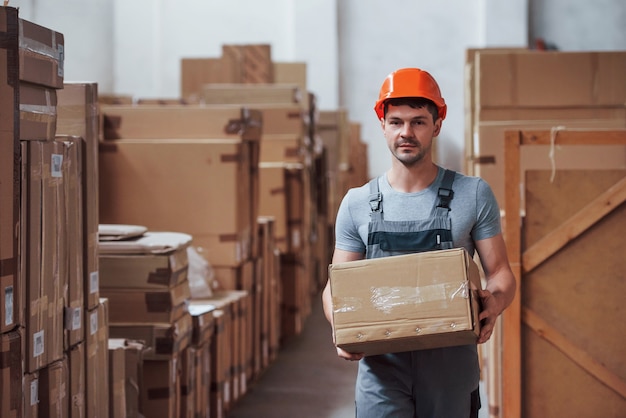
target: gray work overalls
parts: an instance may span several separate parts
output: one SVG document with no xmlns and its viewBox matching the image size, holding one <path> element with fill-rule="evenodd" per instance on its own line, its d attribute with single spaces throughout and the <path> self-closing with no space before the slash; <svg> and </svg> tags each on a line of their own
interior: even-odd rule
<svg viewBox="0 0 626 418">
<path fill-rule="evenodd" d="M 476 346 L 472 345 L 370 356 L 360 359 L 356 388 L 356 418 L 460 418 L 477 417 L 480 401 L 477 385 L 479 378 L 478 360 Z M 370 182 L 370 197 L 371 215 L 366 253 L 366 258 L 374 258 L 411 253 L 453 248 L 449 203 L 453 197 L 452 187 L 455 171 L 446 170 L 436 201 L 428 219 L 409 221 L 384 221 L 382 200 L 377 177 Z"/>
</svg>

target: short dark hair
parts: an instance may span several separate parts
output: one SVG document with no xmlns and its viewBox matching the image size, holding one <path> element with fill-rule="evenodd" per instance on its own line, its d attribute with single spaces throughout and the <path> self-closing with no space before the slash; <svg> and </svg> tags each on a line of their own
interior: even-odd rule
<svg viewBox="0 0 626 418">
<path fill-rule="evenodd" d="M 435 103 L 428 99 L 421 97 L 401 97 L 399 98 L 393 98 L 389 99 L 384 102 L 384 117 L 387 113 L 389 104 L 396 106 L 406 105 L 412 108 L 426 108 L 431 114 L 433 118 L 433 122 L 439 118 L 439 112 L 437 107 Z"/>
</svg>

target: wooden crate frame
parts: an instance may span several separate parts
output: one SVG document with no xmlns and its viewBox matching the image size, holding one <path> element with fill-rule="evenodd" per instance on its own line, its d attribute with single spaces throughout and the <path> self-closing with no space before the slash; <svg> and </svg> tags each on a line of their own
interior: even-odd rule
<svg viewBox="0 0 626 418">
<path fill-rule="evenodd" d="M 521 197 L 519 187 L 507 187 L 505 198 L 505 206 L 504 233 L 509 261 L 517 282 L 517 292 L 512 305 L 502 314 L 502 362 L 500 370 L 502 386 L 502 395 L 501 416 L 507 418 L 520 418 L 522 411 L 522 366 L 521 361 L 522 349 L 521 330 L 522 322 L 541 333 L 567 355 L 606 385 L 626 398 L 626 383 L 581 350 L 571 345 L 557 333 L 552 331 L 529 311 L 524 310 L 521 305 L 520 291 L 523 274 L 530 271 L 626 200 L 626 177 L 594 200 L 581 211 L 538 242 L 523 252 L 521 243 L 522 233 Z M 507 185 L 521 185 L 520 151 L 522 146 L 545 145 L 557 144 L 562 145 L 626 145 L 626 130 L 565 130 L 561 131 L 539 130 L 513 130 L 505 132 L 505 181 Z"/>
</svg>

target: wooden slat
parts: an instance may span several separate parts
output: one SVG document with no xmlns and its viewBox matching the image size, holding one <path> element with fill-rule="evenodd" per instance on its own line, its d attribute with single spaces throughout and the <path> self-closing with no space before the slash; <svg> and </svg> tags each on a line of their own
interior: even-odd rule
<svg viewBox="0 0 626 418">
<path fill-rule="evenodd" d="M 568 129 L 559 130 L 554 133 L 554 143 L 560 145 L 624 145 L 626 142 L 626 130 L 595 130 L 591 131 L 583 129 L 576 130 Z M 548 130 L 530 130 L 521 132 L 521 145 L 550 145 L 552 142 L 552 132 Z"/>
<path fill-rule="evenodd" d="M 626 200 L 626 176 L 595 199 L 582 209 L 525 251 L 522 257 L 522 271 L 526 273 L 531 271 L 551 256 L 568 243 L 573 240 L 594 224 L 620 205 Z"/>
<path fill-rule="evenodd" d="M 520 189 L 520 141 L 521 137 L 519 131 L 506 131 L 505 136 L 505 149 L 504 153 L 505 161 L 505 183 L 507 187 L 505 193 L 504 239 L 506 243 L 509 262 L 517 283 L 516 293 L 513 302 L 504 312 L 502 316 L 502 369 L 505 373 L 502 378 L 502 401 L 501 410 L 504 418 L 521 418 L 521 300 L 520 296 L 521 280 L 521 219 L 520 210 L 521 206 Z"/>
<path fill-rule="evenodd" d="M 485 344 L 487 351 L 487 374 L 486 383 L 488 406 L 488 414 L 490 418 L 500 418 L 502 398 L 501 393 L 502 386 L 501 379 L 502 374 L 501 367 L 501 352 L 500 348 L 502 344 L 501 340 L 502 318 L 498 318 L 491 339 Z"/>
<path fill-rule="evenodd" d="M 574 362 L 609 388 L 626 399 L 626 382 L 602 365 L 583 350 L 579 348 L 563 335 L 547 323 L 539 316 L 531 310 L 527 308 L 523 308 L 522 313 L 522 318 L 525 324 L 529 326 L 537 335 L 550 343 Z"/>
<path fill-rule="evenodd" d="M 522 273 L 521 232 L 522 221 L 520 212 L 521 208 L 520 149 L 522 145 L 626 145 L 626 130 L 595 130 L 563 130 L 552 132 L 548 130 L 536 131 L 505 131 L 505 148 L 504 152 L 506 193 L 505 194 L 505 206 L 504 233 L 510 265 L 517 282 L 517 291 L 513 304 L 503 313 L 502 340 L 502 418 L 521 418 L 521 397 L 522 393 L 521 380 L 521 322 L 522 312 L 520 296 Z M 622 393 L 621 382 L 613 382 L 611 377 L 600 371 L 591 363 L 587 362 L 591 370 L 603 379 L 608 381 Z"/>
</svg>

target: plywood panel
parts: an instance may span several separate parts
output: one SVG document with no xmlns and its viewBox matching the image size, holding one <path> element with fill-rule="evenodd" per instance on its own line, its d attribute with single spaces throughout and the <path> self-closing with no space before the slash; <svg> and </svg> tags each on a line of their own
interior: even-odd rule
<svg viewBox="0 0 626 418">
<path fill-rule="evenodd" d="M 626 358 L 622 355 L 626 341 L 626 323 L 621 320 L 626 314 L 623 299 L 626 289 L 624 278 L 626 267 L 625 247 L 626 241 L 626 203 L 620 205 L 537 267 L 524 275 L 521 292 L 523 309 L 536 321 L 529 324 L 527 315 L 522 335 L 523 417 L 553 416 L 619 416 L 626 408 L 626 400 L 620 390 L 626 380 Z M 568 170 L 559 172 L 552 183 L 550 171 L 530 171 L 526 173 L 526 215 L 522 232 L 523 248 L 527 248 L 574 215 L 626 175 L 626 170 Z M 548 333 L 558 337 L 549 342 Z M 544 325 L 537 328 L 537 321 Z"/>
<path fill-rule="evenodd" d="M 621 402 L 607 404 L 607 416 L 619 416 L 626 408 L 626 381 L 621 373 L 621 367 L 616 371 L 606 366 L 584 347 L 578 346 L 557 328 L 520 302 L 520 292 L 526 297 L 528 274 L 533 272 L 538 266 L 544 268 L 560 251 L 588 233 L 595 224 L 599 225 L 611 216 L 623 218 L 622 207 L 626 201 L 626 176 L 600 194 L 596 198 L 543 237 L 538 238 L 544 230 L 537 233 L 532 242 L 533 233 L 524 233 L 523 229 L 538 222 L 533 216 L 524 215 L 520 203 L 526 187 L 520 175 L 521 149 L 527 146 L 557 144 L 565 146 L 586 145 L 601 146 L 626 145 L 626 130 L 582 130 L 553 132 L 549 130 L 511 130 L 505 132 L 505 184 L 507 184 L 503 229 L 510 265 L 519 286 L 513 303 L 503 312 L 501 348 L 502 359 L 500 368 L 502 387 L 502 399 L 494 416 L 506 418 L 522 418 L 522 409 L 527 410 L 525 416 L 531 416 L 537 401 L 527 389 L 529 371 L 526 369 L 528 350 L 524 345 L 530 339 L 522 339 L 521 327 L 549 343 L 596 380 L 617 395 Z M 571 202 L 579 197 L 578 183 L 567 192 L 557 196 L 558 202 Z M 581 315 L 592 315 L 603 310 L 609 313 L 611 308 L 603 302 L 589 311 L 580 308 Z M 535 213 L 548 219 L 555 202 L 549 202 Z M 602 239 L 591 244 L 600 248 L 610 248 L 619 254 L 619 247 L 611 247 Z M 609 234 L 623 236 L 623 226 L 619 224 L 610 229 Z M 593 327 L 609 327 L 616 321 L 612 318 L 607 322 L 598 321 Z M 569 380 L 552 379 L 550 385 L 569 384 Z M 619 319 L 624 314 L 619 306 L 613 316 Z M 608 259 L 604 254 L 593 261 L 601 263 Z M 531 251 L 522 241 L 534 243 Z M 539 406 L 535 411 L 540 411 L 538 416 L 546 416 Z M 575 416 L 581 416 L 579 410 L 572 408 Z M 552 399 L 553 404 L 558 406 L 560 400 Z M 602 415 L 603 410 L 590 416 Z M 624 346 L 623 340 L 619 340 L 619 346 Z M 592 397 L 591 390 L 584 394 Z M 618 276 L 618 283 L 624 277 Z M 572 262 L 580 261 L 574 258 Z"/>
</svg>

